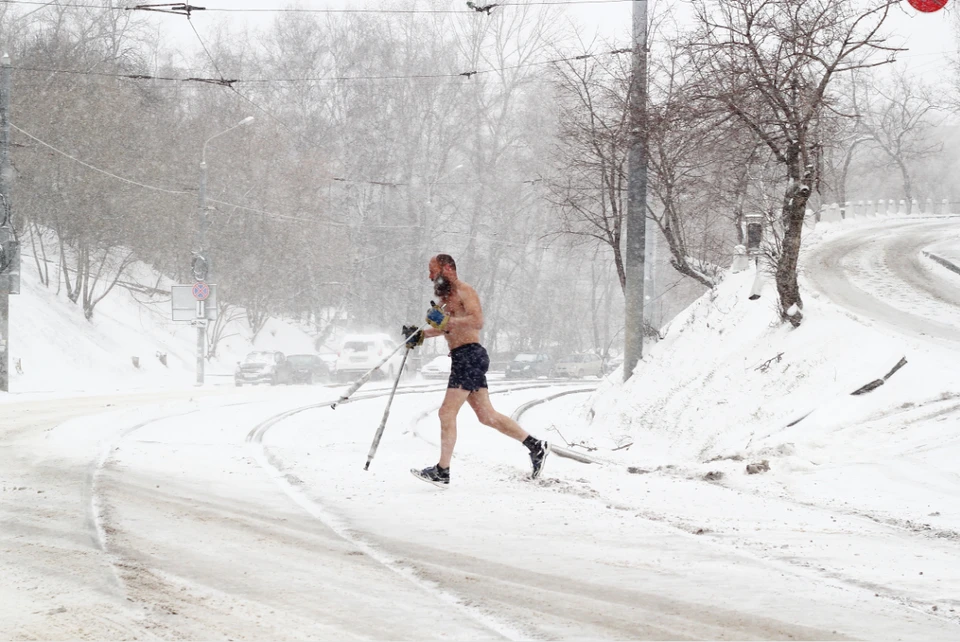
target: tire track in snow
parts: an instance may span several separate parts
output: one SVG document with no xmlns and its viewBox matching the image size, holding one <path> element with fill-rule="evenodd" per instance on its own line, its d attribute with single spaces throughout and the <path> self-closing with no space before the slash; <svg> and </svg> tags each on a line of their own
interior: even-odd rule
<svg viewBox="0 0 960 642">
<path fill-rule="evenodd" d="M 107 524 L 107 516 L 106 507 L 98 495 L 98 486 L 104 469 L 112 454 L 123 440 L 135 432 L 155 423 L 176 417 L 180 417 L 199 412 L 199 409 L 191 409 L 148 419 L 123 429 L 111 439 L 107 440 L 98 457 L 92 462 L 88 471 L 87 484 L 89 499 L 87 510 L 87 523 L 92 532 L 92 538 L 98 550 L 105 554 L 112 570 L 117 586 L 126 593 L 126 585 L 117 569 L 119 564 L 123 562 L 120 556 L 110 551 L 108 547 Z"/>
<path fill-rule="evenodd" d="M 455 593 L 445 590 L 440 584 L 423 578 L 418 575 L 413 564 L 401 558 L 394 557 L 367 541 L 363 534 L 355 529 L 346 521 L 306 494 L 301 488 L 303 482 L 295 475 L 283 473 L 283 463 L 276 457 L 269 454 L 263 444 L 263 438 L 270 429 L 288 418 L 306 411 L 331 405 L 325 402 L 296 408 L 274 416 L 259 424 L 248 433 L 246 440 L 256 461 L 271 477 L 286 495 L 306 512 L 323 524 L 338 536 L 390 571 L 443 602 L 458 609 L 469 618 L 506 639 L 518 641 L 528 639 L 529 634 L 490 615 L 482 609 L 469 605 Z M 514 386 L 496 393 L 548 387 L 555 387 L 557 383 L 538 383 Z M 389 396 L 389 390 L 352 398 L 351 401 L 377 399 Z M 416 389 L 398 389 L 396 394 L 412 394 L 438 391 L 446 388 L 425 389 L 420 387 Z M 417 421 L 434 411 L 430 410 L 418 416 Z M 414 429 L 414 434 L 419 438 L 423 439 Z"/>
</svg>

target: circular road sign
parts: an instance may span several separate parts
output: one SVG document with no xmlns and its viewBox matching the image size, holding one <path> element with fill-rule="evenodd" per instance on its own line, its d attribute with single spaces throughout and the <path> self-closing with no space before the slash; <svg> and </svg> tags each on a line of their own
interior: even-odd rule
<svg viewBox="0 0 960 642">
<path fill-rule="evenodd" d="M 947 4 L 947 0 L 909 0 L 909 4 L 915 9 L 919 11 L 928 13 L 937 11 L 942 8 Z"/>
<path fill-rule="evenodd" d="M 201 281 L 194 284 L 192 291 L 194 298 L 199 301 L 204 301 L 209 297 L 210 293 L 210 289 L 208 285 Z"/>
</svg>

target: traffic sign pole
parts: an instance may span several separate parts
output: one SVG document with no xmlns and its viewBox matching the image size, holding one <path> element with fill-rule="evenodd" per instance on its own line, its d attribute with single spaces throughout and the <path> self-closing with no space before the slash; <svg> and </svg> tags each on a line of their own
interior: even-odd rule
<svg viewBox="0 0 960 642">
<path fill-rule="evenodd" d="M 198 386 L 202 386 L 204 382 L 204 358 L 205 338 L 206 334 L 205 327 L 200 324 L 198 317 L 197 330 L 197 355 L 196 378 L 196 383 Z"/>
<path fill-rule="evenodd" d="M 197 301 L 197 317 L 196 321 L 197 329 L 197 353 L 196 384 L 201 387 L 204 382 L 204 358 L 206 334 L 205 313 L 205 300 L 210 296 L 210 289 L 208 285 L 202 281 L 199 281 L 194 284 L 192 291 L 194 297 Z"/>
</svg>

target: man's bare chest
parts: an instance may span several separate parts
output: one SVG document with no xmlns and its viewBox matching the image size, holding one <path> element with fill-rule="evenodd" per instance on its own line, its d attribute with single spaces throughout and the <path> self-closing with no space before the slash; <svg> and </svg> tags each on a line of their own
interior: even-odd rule
<svg viewBox="0 0 960 642">
<path fill-rule="evenodd" d="M 453 295 L 441 302 L 445 304 L 445 312 L 453 317 L 464 316 L 466 312 L 465 306 L 461 298 L 457 295 Z"/>
</svg>

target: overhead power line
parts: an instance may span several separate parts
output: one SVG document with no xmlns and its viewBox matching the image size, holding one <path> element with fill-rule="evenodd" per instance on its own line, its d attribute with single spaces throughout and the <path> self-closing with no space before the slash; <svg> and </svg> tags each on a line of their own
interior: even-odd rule
<svg viewBox="0 0 960 642">
<path fill-rule="evenodd" d="M 634 0 L 543 0 L 534 2 L 500 2 L 489 5 L 459 9 L 390 9 L 386 8 L 328 9 L 318 9 L 291 7 L 283 8 L 237 8 L 188 5 L 184 3 L 150 4 L 140 4 L 123 7 L 111 7 L 100 4 L 78 3 L 59 6 L 105 10 L 135 10 L 161 12 L 187 16 L 198 12 L 243 13 L 279 13 L 322 14 L 392 14 L 396 15 L 415 14 L 464 14 L 489 13 L 488 8 L 507 7 L 567 5 L 618 4 Z M 56 4 L 56 2 L 36 0 L 0 0 L 1 4 L 45 7 Z"/>
<path fill-rule="evenodd" d="M 236 84 L 255 84 L 314 82 L 379 81 L 392 80 L 429 80 L 471 78 L 473 76 L 547 65 L 584 60 L 605 56 L 631 53 L 630 49 L 621 48 L 613 50 L 565 57 L 501 67 L 443 74 L 429 74 L 345 76 L 330 76 L 306 78 L 256 78 L 240 79 L 156 76 L 148 74 L 130 74 L 19 66 L 11 66 L 14 71 L 79 75 L 140 80 L 150 80 L 188 83 L 193 82 L 213 84 L 231 87 Z"/>
<path fill-rule="evenodd" d="M 179 196 L 189 196 L 196 199 L 196 192 L 171 189 L 145 183 L 116 174 L 74 156 L 41 139 L 11 123 L 11 128 L 42 146 L 90 170 L 127 184 L 153 191 Z M 349 227 L 353 224 L 337 221 L 319 221 L 315 219 L 294 216 L 209 198 L 207 202 L 280 219 L 316 223 L 338 227 Z M 409 184 L 363 179 L 353 179 L 341 177 L 326 177 L 330 181 L 386 187 L 403 187 Z M 433 185 L 489 185 L 493 186 L 507 184 L 536 184 L 540 179 L 532 180 L 488 183 L 468 182 L 459 183 L 447 182 L 438 182 Z M 375 225 L 369 227 L 388 229 L 408 228 L 413 226 Z"/>
<path fill-rule="evenodd" d="M 183 190 L 175 190 L 148 184 L 121 176 L 82 160 L 46 142 L 11 123 L 10 127 L 25 136 L 58 154 L 91 170 L 121 182 L 149 190 L 179 196 L 188 196 L 196 199 L 196 194 L 192 192 Z M 260 214 L 279 219 L 305 222 L 318 223 L 340 227 L 348 226 L 350 224 L 321 221 L 277 213 L 208 198 L 209 202 L 236 209 Z"/>
<path fill-rule="evenodd" d="M 187 195 L 196 196 L 189 192 L 178 190 L 174 190 L 146 184 L 130 179 L 121 176 L 95 166 L 71 155 L 71 154 L 59 149 L 11 123 L 10 127 L 45 147 L 89 169 L 128 184 L 134 185 L 146 189 L 170 194 L 181 195 Z"/>
<path fill-rule="evenodd" d="M 153 191 L 179 196 L 187 196 L 195 200 L 196 193 L 183 190 L 175 190 L 148 184 L 121 176 L 82 160 L 46 142 L 11 123 L 11 128 L 56 153 L 91 170 L 124 183 Z M 326 221 L 313 218 L 305 218 L 237 204 L 207 197 L 206 202 L 237 210 L 257 214 L 274 219 L 323 225 L 331 227 L 346 228 L 356 227 L 356 224 L 334 221 Z M 476 239 L 509 246 L 524 247 L 528 244 L 502 239 L 496 233 L 492 236 L 484 235 L 473 235 Z M 362 227 L 369 229 L 411 229 L 419 226 L 414 225 L 375 225 L 367 224 Z M 467 233 L 445 230 L 440 232 L 435 236 L 452 235 L 467 235 Z M 385 182 L 363 181 L 348 181 L 352 182 L 367 182 L 378 185 L 391 185 Z M 534 246 L 546 250 L 557 250 L 558 248 L 547 246 Z M 538 179 L 531 181 L 521 181 L 525 183 L 536 183 Z M 348 179 L 332 179 L 346 182 Z M 437 183 L 452 185 L 461 183 Z"/>
</svg>

